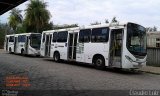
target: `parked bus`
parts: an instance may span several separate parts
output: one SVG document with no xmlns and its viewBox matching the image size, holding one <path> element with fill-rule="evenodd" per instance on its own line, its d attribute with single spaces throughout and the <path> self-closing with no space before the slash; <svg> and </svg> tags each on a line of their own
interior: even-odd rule
<svg viewBox="0 0 160 96">
<path fill-rule="evenodd" d="M 38 55 L 36 56 L 40 55 L 40 48 L 41 38 L 41 34 L 39 33 L 21 33 L 23 34 L 18 34 L 6 35 L 5 41 L 4 45 L 5 43 L 4 49 L 10 53 L 20 54 L 25 55 Z"/>
<path fill-rule="evenodd" d="M 65 29 L 56 30 L 44 31 L 42 34 L 41 43 L 40 54 L 45 57 L 50 57 L 52 58 L 56 61 L 62 60 L 79 62 L 92 64 L 97 68 L 102 69 L 106 67 L 122 68 L 127 69 L 132 69 L 139 68 L 146 65 L 147 52 L 146 51 L 146 32 L 145 27 L 142 26 L 134 23 L 128 23 L 130 22 L 123 24 L 116 24 L 100 25 L 96 25 L 84 27 L 71 28 Z"/>
</svg>

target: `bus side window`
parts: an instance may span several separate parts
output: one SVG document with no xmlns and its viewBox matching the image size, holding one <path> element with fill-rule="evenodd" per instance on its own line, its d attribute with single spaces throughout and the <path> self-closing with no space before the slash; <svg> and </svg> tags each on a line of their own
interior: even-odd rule
<svg viewBox="0 0 160 96">
<path fill-rule="evenodd" d="M 57 37 L 57 42 L 67 42 L 68 34 L 68 32 L 66 31 L 62 32 L 58 32 L 58 37 L 57 35 L 58 39 Z"/>
<path fill-rule="evenodd" d="M 54 31 L 53 36 L 52 42 L 57 42 L 57 32 L 55 32 Z"/>
<path fill-rule="evenodd" d="M 109 28 L 94 28 L 93 30 L 92 28 L 92 32 L 91 41 L 94 42 L 108 42 L 109 34 Z"/>
<path fill-rule="evenodd" d="M 26 40 L 26 36 L 25 35 L 21 35 L 19 36 L 18 37 L 18 42 L 25 42 Z"/>
<path fill-rule="evenodd" d="M 82 43 L 86 42 L 90 42 L 91 34 L 91 29 L 86 29 L 84 30 L 80 30 L 79 35 L 79 42 Z"/>
<path fill-rule="evenodd" d="M 45 34 L 44 32 L 42 42 L 45 42 Z"/>
<path fill-rule="evenodd" d="M 9 41 L 10 42 L 14 42 L 14 36 L 10 36 Z"/>
</svg>

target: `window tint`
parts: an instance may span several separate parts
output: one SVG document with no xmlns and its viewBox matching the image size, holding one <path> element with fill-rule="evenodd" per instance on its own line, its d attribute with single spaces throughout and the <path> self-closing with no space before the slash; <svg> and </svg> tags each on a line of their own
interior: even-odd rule
<svg viewBox="0 0 160 96">
<path fill-rule="evenodd" d="M 41 39 L 41 35 L 39 34 L 31 34 L 30 37 L 30 45 L 31 47 L 36 49 L 40 49 Z"/>
<path fill-rule="evenodd" d="M 10 36 L 9 41 L 10 42 L 14 42 L 14 36 Z"/>
<path fill-rule="evenodd" d="M 57 41 L 58 42 L 67 42 L 68 32 L 66 31 L 62 32 L 58 32 Z"/>
<path fill-rule="evenodd" d="M 52 42 L 57 42 L 57 32 L 55 32 L 54 31 L 53 36 Z"/>
<path fill-rule="evenodd" d="M 91 30 L 92 29 L 86 29 L 84 30 L 80 30 L 79 37 L 79 42 L 90 42 Z"/>
<path fill-rule="evenodd" d="M 20 35 L 22 36 L 18 36 L 18 42 L 25 42 L 26 38 L 26 36 L 24 35 Z"/>
<path fill-rule="evenodd" d="M 96 29 L 92 29 L 92 33 L 91 40 L 93 42 L 107 42 L 108 41 L 109 33 L 109 28 L 94 28 Z"/>
<path fill-rule="evenodd" d="M 160 41 L 160 38 L 156 38 L 156 41 Z"/>
<path fill-rule="evenodd" d="M 156 47 L 160 48 L 160 43 L 156 43 Z"/>
</svg>

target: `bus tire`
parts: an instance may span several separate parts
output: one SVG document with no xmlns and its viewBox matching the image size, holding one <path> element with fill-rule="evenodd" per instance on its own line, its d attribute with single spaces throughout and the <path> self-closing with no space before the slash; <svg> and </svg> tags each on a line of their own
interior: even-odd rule
<svg viewBox="0 0 160 96">
<path fill-rule="evenodd" d="M 60 54 L 57 52 L 55 52 L 53 57 L 54 59 L 54 61 L 59 62 L 60 60 Z"/>
<path fill-rule="evenodd" d="M 11 48 L 9 48 L 9 52 L 11 55 L 12 52 Z"/>
<path fill-rule="evenodd" d="M 21 51 L 21 55 L 24 56 L 25 55 L 24 50 L 23 48 Z"/>
<path fill-rule="evenodd" d="M 104 70 L 105 68 L 105 60 L 103 56 L 97 55 L 99 56 L 94 57 L 93 59 L 93 63 L 96 69 Z"/>
</svg>

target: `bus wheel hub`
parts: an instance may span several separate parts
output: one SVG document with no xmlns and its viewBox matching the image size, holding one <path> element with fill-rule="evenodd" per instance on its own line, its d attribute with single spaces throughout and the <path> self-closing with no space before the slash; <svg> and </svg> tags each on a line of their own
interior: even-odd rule
<svg viewBox="0 0 160 96">
<path fill-rule="evenodd" d="M 102 61 L 103 60 L 99 59 L 96 61 L 96 65 L 98 66 L 101 66 L 102 65 Z"/>
</svg>

